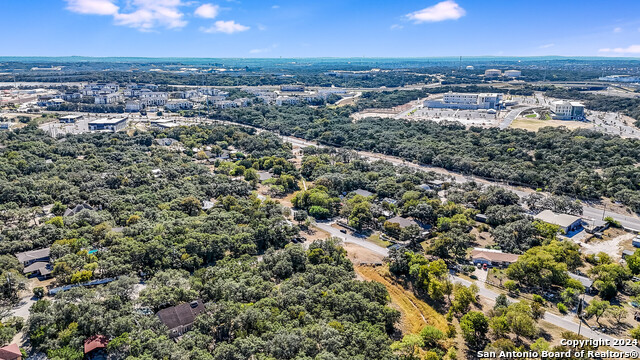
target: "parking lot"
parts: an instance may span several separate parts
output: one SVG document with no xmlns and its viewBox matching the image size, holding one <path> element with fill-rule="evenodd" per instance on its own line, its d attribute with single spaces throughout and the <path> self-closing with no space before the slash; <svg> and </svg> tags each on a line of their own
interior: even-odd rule
<svg viewBox="0 0 640 360">
<path fill-rule="evenodd" d="M 493 114 L 485 109 L 475 110 L 443 109 L 420 108 L 408 116 L 409 119 L 416 120 L 450 121 L 457 121 L 465 125 L 469 126 L 473 125 L 478 126 L 494 126 L 498 124 L 500 118 L 507 113 L 504 111 L 498 111 Z"/>
</svg>

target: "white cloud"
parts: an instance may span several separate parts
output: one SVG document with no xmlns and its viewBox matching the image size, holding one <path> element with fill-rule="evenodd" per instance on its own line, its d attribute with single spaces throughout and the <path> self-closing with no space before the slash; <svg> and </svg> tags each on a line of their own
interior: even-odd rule
<svg viewBox="0 0 640 360">
<path fill-rule="evenodd" d="M 194 15 L 204 18 L 211 19 L 215 18 L 218 14 L 220 9 L 218 5 L 208 4 L 204 4 L 200 6 L 195 10 Z"/>
<path fill-rule="evenodd" d="M 599 52 L 605 53 L 622 54 L 640 54 L 640 45 L 630 45 L 629 47 L 623 48 L 617 47 L 619 48 L 605 48 L 599 49 Z"/>
<path fill-rule="evenodd" d="M 67 9 L 74 12 L 82 14 L 107 15 L 113 16 L 114 22 L 117 25 L 132 27 L 142 31 L 150 31 L 157 27 L 163 27 L 171 29 L 184 27 L 188 23 L 183 19 L 184 15 L 179 8 L 183 6 L 188 5 L 179 0 L 128 0 L 126 3 L 126 8 L 122 9 L 115 4 L 115 0 L 66 0 L 68 4 Z"/>
<path fill-rule="evenodd" d="M 207 28 L 201 28 L 201 31 L 208 33 L 220 33 L 233 34 L 233 33 L 246 31 L 250 29 L 250 27 L 239 24 L 232 20 L 227 21 L 216 21 L 211 27 Z"/>
<path fill-rule="evenodd" d="M 114 4 L 114 0 L 67 0 L 67 9 L 73 12 L 83 14 L 106 15 L 112 15 L 118 13 L 119 7 Z"/>
<path fill-rule="evenodd" d="M 253 49 L 249 51 L 249 53 L 254 54 L 265 53 L 269 52 L 273 49 L 277 48 L 278 46 L 278 44 L 272 44 L 270 47 L 257 49 Z"/>
<path fill-rule="evenodd" d="M 555 46 L 555 44 L 554 43 L 550 43 L 548 44 L 540 45 L 539 48 L 542 49 L 550 48 Z"/>
<path fill-rule="evenodd" d="M 398 30 L 403 28 L 403 26 L 398 24 L 394 24 L 390 26 L 390 29 L 393 30 Z"/>
<path fill-rule="evenodd" d="M 620 27 L 617 27 L 613 29 L 613 32 L 616 33 L 620 33 L 624 30 Z"/>
<path fill-rule="evenodd" d="M 465 10 L 453 0 L 447 0 L 438 3 L 432 6 L 406 15 L 408 19 L 412 20 L 416 23 L 431 22 L 437 22 L 447 20 L 453 20 L 458 19 L 466 14 Z"/>
<path fill-rule="evenodd" d="M 278 9 L 281 7 L 278 5 L 274 5 L 270 8 L 274 9 Z"/>
</svg>

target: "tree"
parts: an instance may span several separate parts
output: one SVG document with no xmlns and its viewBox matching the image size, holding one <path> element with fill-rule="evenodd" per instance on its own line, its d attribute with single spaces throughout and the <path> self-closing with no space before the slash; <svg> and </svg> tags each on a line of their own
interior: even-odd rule
<svg viewBox="0 0 640 360">
<path fill-rule="evenodd" d="M 35 297 L 39 299 L 43 297 L 44 297 L 45 292 L 43 287 L 36 287 L 34 288 L 33 289 L 33 293 Z"/>
<path fill-rule="evenodd" d="M 627 265 L 631 272 L 635 275 L 640 274 L 640 249 L 639 249 L 635 251 L 633 255 L 627 257 L 625 260 L 627 263 Z"/>
<path fill-rule="evenodd" d="M 614 319 L 618 325 L 622 324 L 626 318 L 628 314 L 628 311 L 622 306 L 611 305 L 607 310 L 607 314 L 606 315 Z"/>
<path fill-rule="evenodd" d="M 422 338 L 426 347 L 432 348 L 437 347 L 440 340 L 444 338 L 444 333 L 438 329 L 432 326 L 428 325 L 421 330 L 420 335 Z"/>
<path fill-rule="evenodd" d="M 294 212 L 294 217 L 293 215 L 294 220 L 298 222 L 299 225 L 305 221 L 306 219 L 307 221 L 308 216 L 305 210 L 299 210 Z"/>
<path fill-rule="evenodd" d="M 481 348 L 486 340 L 486 334 L 489 328 L 489 321 L 483 313 L 476 311 L 470 311 L 463 316 L 460 321 L 460 326 L 466 342 L 473 348 Z"/>
<path fill-rule="evenodd" d="M 596 318 L 596 322 L 600 325 L 599 320 L 602 315 L 604 315 L 610 306 L 610 302 L 601 300 L 595 300 L 595 299 L 591 301 L 591 303 L 586 307 L 585 311 L 588 316 L 595 316 Z"/>
<path fill-rule="evenodd" d="M 630 336 L 634 339 L 640 341 L 640 325 L 638 325 L 638 326 L 630 330 Z"/>
<path fill-rule="evenodd" d="M 398 355 L 399 359 L 408 360 L 419 360 L 419 349 L 424 346 L 424 342 L 421 336 L 414 334 L 409 334 L 404 336 L 402 340 L 394 342 L 391 346 L 391 349 Z"/>
</svg>

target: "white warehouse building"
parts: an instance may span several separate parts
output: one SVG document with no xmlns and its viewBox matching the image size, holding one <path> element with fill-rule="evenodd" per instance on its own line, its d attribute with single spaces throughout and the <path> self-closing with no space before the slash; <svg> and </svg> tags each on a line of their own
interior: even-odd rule
<svg viewBox="0 0 640 360">
<path fill-rule="evenodd" d="M 501 107 L 502 103 L 503 94 L 499 93 L 481 93 L 477 94 L 471 93 L 456 93 L 450 92 L 444 94 L 442 99 L 430 100 L 426 100 L 423 107 L 432 108 L 468 109 L 472 110 L 479 109 L 495 109 Z"/>
<path fill-rule="evenodd" d="M 504 72 L 504 76 L 507 77 L 514 77 L 512 78 L 520 77 L 521 75 L 521 71 L 519 70 L 507 70 Z"/>
<path fill-rule="evenodd" d="M 502 75 L 502 74 L 501 70 L 495 69 L 489 69 L 485 70 L 484 76 L 488 78 L 493 77 L 498 77 Z"/>
</svg>

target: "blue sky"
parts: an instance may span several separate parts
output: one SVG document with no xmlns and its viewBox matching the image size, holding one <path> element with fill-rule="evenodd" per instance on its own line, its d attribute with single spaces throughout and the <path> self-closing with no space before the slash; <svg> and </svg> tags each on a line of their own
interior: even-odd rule
<svg viewBox="0 0 640 360">
<path fill-rule="evenodd" d="M 528 0 L 442 0 L 428 1 L 399 0 L 393 1 L 361 0 L 235 0 L 202 1 L 188 0 L 0 0 L 1 56 L 71 56 L 226 57 L 403 57 L 508 55 L 519 56 L 550 55 L 583 56 L 640 56 L 640 0 Z"/>
</svg>

